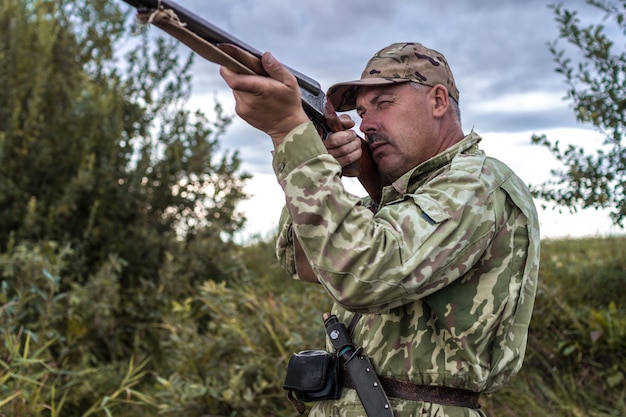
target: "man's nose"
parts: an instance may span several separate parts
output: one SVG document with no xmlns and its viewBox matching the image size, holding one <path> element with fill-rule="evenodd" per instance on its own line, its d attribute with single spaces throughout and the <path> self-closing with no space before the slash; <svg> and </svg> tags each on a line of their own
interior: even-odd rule
<svg viewBox="0 0 626 417">
<path fill-rule="evenodd" d="M 367 135 L 368 133 L 372 133 L 376 132 L 376 126 L 375 124 L 372 116 L 367 114 L 364 114 L 361 119 L 361 123 L 359 127 L 360 131 Z"/>
</svg>

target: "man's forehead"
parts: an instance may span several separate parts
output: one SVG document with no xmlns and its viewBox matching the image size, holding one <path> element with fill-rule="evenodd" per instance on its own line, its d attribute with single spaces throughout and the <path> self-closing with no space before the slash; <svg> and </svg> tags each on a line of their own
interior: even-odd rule
<svg viewBox="0 0 626 417">
<path fill-rule="evenodd" d="M 360 86 L 356 95 L 356 101 L 357 109 L 362 104 L 374 102 L 383 97 L 395 96 L 401 93 L 410 83 L 393 83 L 395 84 L 390 84 L 370 86 Z"/>
</svg>

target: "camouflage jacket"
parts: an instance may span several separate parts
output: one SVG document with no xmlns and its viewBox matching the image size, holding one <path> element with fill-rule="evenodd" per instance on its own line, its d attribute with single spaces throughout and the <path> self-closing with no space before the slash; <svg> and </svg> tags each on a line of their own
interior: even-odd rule
<svg viewBox="0 0 626 417">
<path fill-rule="evenodd" d="M 296 278 L 292 239 L 297 236 L 319 281 L 334 301 L 333 312 L 347 324 L 355 311 L 364 314 L 354 332 L 354 341 L 364 348 L 380 375 L 427 385 L 441 385 L 481 392 L 493 391 L 505 384 L 521 368 L 537 284 L 540 241 L 537 216 L 533 201 L 524 183 L 505 164 L 486 156 L 477 146 L 481 138 L 472 132 L 456 145 L 408 172 L 385 189 L 377 211 L 370 210 L 371 199 L 355 197 L 345 191 L 340 178 L 341 167 L 327 152 L 311 124 L 304 124 L 294 130 L 274 153 L 273 164 L 278 180 L 286 195 L 286 204 L 279 227 L 277 255 L 284 268 Z M 397 416 L 475 416 L 482 412 L 462 408 L 395 399 L 390 399 Z M 366 416 L 353 390 L 346 389 L 339 401 L 316 403 L 310 416 Z"/>
</svg>

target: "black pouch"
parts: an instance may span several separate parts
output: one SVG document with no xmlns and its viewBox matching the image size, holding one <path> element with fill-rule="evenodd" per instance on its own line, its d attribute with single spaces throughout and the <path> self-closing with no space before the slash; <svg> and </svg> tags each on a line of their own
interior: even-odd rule
<svg viewBox="0 0 626 417">
<path fill-rule="evenodd" d="M 339 398 L 341 394 L 341 365 L 337 356 L 324 350 L 306 350 L 292 355 L 289 361 L 283 388 L 288 391 L 288 397 L 293 402 L 300 414 L 304 413 L 304 406 L 303 402 L 307 402 L 327 400 L 335 400 Z"/>
</svg>

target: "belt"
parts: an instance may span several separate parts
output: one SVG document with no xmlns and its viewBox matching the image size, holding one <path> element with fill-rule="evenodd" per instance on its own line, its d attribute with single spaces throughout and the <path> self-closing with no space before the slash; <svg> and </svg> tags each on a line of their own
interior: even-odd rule
<svg viewBox="0 0 626 417">
<path fill-rule="evenodd" d="M 386 377 L 378 376 L 384 390 L 388 396 L 407 400 L 427 402 L 444 405 L 470 408 L 475 409 L 479 409 L 479 392 L 442 386 L 433 386 L 421 385 L 395 379 Z M 344 372 L 343 377 L 343 387 L 354 389 L 354 385 L 348 375 Z"/>
</svg>

